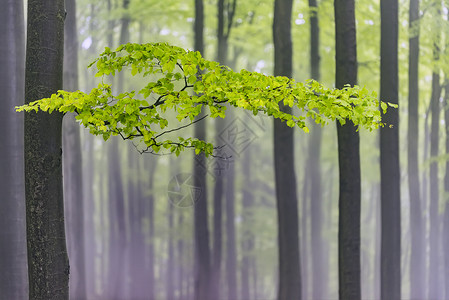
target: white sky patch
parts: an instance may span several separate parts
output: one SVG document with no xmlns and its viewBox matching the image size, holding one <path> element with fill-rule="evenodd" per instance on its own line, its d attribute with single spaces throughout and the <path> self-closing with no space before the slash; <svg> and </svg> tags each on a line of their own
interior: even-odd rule
<svg viewBox="0 0 449 300">
<path fill-rule="evenodd" d="M 187 22 L 192 23 L 194 20 L 194 18 L 189 17 L 188 19 L 187 17 Z"/>
<path fill-rule="evenodd" d="M 260 73 L 262 69 L 262 68 L 266 67 L 264 66 L 266 65 L 264 60 L 259 60 L 256 65 L 255 70 L 255 71 Z"/>
<path fill-rule="evenodd" d="M 374 25 L 374 21 L 372 20 L 365 20 L 365 22 L 364 20 L 365 24 L 370 25 Z"/>
<path fill-rule="evenodd" d="M 82 43 L 82 48 L 86 50 L 89 49 L 92 44 L 92 39 L 90 36 L 86 38 Z"/>
<path fill-rule="evenodd" d="M 306 23 L 304 19 L 304 18 L 303 14 L 299 13 L 297 19 L 295 20 L 295 24 L 298 25 L 302 25 Z"/>
<path fill-rule="evenodd" d="M 166 36 L 164 35 L 169 35 L 171 33 L 170 29 L 165 28 L 161 30 L 160 33 L 161 35 Z"/>
</svg>

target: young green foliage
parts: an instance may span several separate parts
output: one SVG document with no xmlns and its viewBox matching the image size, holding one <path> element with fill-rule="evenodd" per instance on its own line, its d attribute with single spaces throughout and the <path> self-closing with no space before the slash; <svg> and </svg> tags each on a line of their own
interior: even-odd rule
<svg viewBox="0 0 449 300">
<path fill-rule="evenodd" d="M 106 141 L 111 135 L 119 135 L 125 139 L 140 139 L 145 145 L 147 151 L 158 153 L 162 148 L 178 155 L 184 148 L 194 148 L 197 153 L 203 152 L 207 155 L 212 154 L 214 148 L 212 144 L 193 138 L 185 138 L 169 139 L 172 133 L 203 119 L 195 120 L 202 110 L 209 109 L 209 118 L 225 117 L 226 104 L 252 111 L 254 115 L 262 113 L 284 121 L 290 127 L 298 126 L 308 133 L 305 119 L 309 117 L 324 125 L 330 121 L 338 120 L 343 124 L 349 119 L 356 125 L 372 130 L 382 126 L 379 105 L 376 94 L 358 86 L 341 89 L 329 89 L 312 79 L 303 84 L 282 76 L 275 77 L 245 70 L 236 72 L 216 62 L 205 60 L 199 52 L 187 51 L 182 48 L 163 43 L 143 44 L 130 43 L 119 46 L 114 52 L 107 48 L 89 67 L 95 64 L 98 70 L 96 76 L 114 75 L 125 67 L 133 76 L 137 74 L 148 78 L 148 83 L 139 90 L 114 95 L 110 84 L 102 82 L 89 93 L 60 91 L 50 97 L 17 107 L 17 111 L 46 111 L 75 112 L 77 120 L 86 127 L 95 135 L 102 135 Z M 300 115 L 285 114 L 279 107 L 280 103 L 299 109 Z M 170 111 L 176 113 L 176 120 L 169 119 Z M 390 104 L 380 103 L 381 107 L 384 112 Z"/>
</svg>

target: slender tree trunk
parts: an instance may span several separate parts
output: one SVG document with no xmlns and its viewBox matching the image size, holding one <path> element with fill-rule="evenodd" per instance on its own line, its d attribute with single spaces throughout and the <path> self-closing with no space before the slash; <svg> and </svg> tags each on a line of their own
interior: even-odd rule
<svg viewBox="0 0 449 300">
<path fill-rule="evenodd" d="M 361 299 L 360 262 L 360 216 L 361 202 L 359 136 L 352 122 L 348 121 L 344 126 L 337 122 L 339 169 L 339 233 L 338 237 L 339 243 L 339 296 L 341 300 L 352 299 Z M 355 9 L 355 0 L 335 0 L 336 46 L 336 88 L 342 88 L 346 84 L 355 85 L 357 81 L 357 59 L 356 44 Z"/>
<path fill-rule="evenodd" d="M 62 126 L 62 114 L 55 112 L 51 114 L 44 112 L 25 114 L 25 182 L 27 226 L 28 269 L 29 279 L 29 298 L 34 300 L 43 299 L 68 299 L 69 267 L 65 240 L 62 171 L 62 140 L 61 136 Z M 28 5 L 27 49 L 26 56 L 25 97 L 27 103 L 36 100 L 50 96 L 62 87 L 63 67 L 64 27 L 65 10 L 63 0 L 52 0 L 46 1 L 44 6 L 41 1 L 29 0 Z"/>
<path fill-rule="evenodd" d="M 322 234 L 323 215 L 321 185 L 321 181 L 320 160 L 322 132 L 320 125 L 313 123 L 312 130 L 309 140 L 309 157 L 308 162 L 310 166 L 310 176 L 311 230 L 311 240 L 313 272 L 312 275 L 312 299 L 323 299 L 327 298 L 327 293 L 328 284 L 326 268 L 324 265 L 325 261 L 324 254 L 324 242 Z M 310 53 L 311 63 L 310 68 L 311 74 L 311 78 L 320 81 L 320 59 L 319 46 L 320 36 L 317 0 L 309 0 L 310 20 L 310 36 L 311 44 Z"/>
<path fill-rule="evenodd" d="M 444 257 L 445 261 L 444 266 L 444 276 L 445 280 L 444 284 L 445 290 L 445 299 L 448 300 L 449 298 L 449 251 L 448 253 L 449 245 L 449 201 L 446 201 L 444 207 L 443 240 Z M 444 107 L 445 119 L 445 123 L 449 125 L 449 80 L 448 75 L 446 75 L 445 84 L 445 94 L 444 101 L 445 105 Z M 444 181 L 444 190 L 447 195 L 449 192 L 449 159 L 446 163 L 446 167 Z M 446 140 L 446 153 L 449 153 L 449 126 L 445 126 Z"/>
<path fill-rule="evenodd" d="M 63 168 L 65 211 L 68 253 L 71 264 L 69 285 L 70 297 L 74 299 L 84 299 L 87 297 L 86 290 L 85 269 L 84 216 L 81 149 L 80 128 L 76 122 L 73 114 L 68 114 L 63 122 Z M 63 85 L 64 89 L 70 91 L 74 91 L 78 89 L 78 39 L 76 17 L 76 4 L 74 0 L 65 0 L 67 13 L 64 37 L 64 52 Z"/>
<path fill-rule="evenodd" d="M 296 179 L 294 167 L 294 141 L 293 128 L 287 127 L 285 123 L 275 120 L 274 123 L 274 152 L 275 176 L 278 222 L 279 262 L 279 284 L 278 299 L 282 300 L 301 299 L 301 285 L 299 243 L 298 205 L 297 200 L 296 183 Z M 292 51 L 291 28 L 292 0 L 275 0 L 274 7 L 273 36 L 275 52 L 274 57 L 274 75 L 292 76 Z M 291 108 L 280 104 L 281 108 L 284 112 L 291 113 Z"/>
<path fill-rule="evenodd" d="M 215 177 L 213 205 L 213 245 L 211 277 L 211 297 L 218 299 L 221 295 L 220 287 L 222 255 L 222 227 L 223 211 L 224 181 L 225 177 L 220 166 L 220 158 L 216 158 L 215 161 L 214 175 Z M 217 48 L 217 61 L 223 64 L 226 64 L 227 48 L 228 47 L 226 38 L 224 34 L 224 6 L 225 0 L 217 0 L 217 18 L 218 22 L 217 26 L 217 39 L 218 43 Z M 225 128 L 225 121 L 220 118 L 215 119 L 216 142 L 217 144 L 221 142 L 219 135 Z"/>
<path fill-rule="evenodd" d="M 25 211 L 24 162 L 23 153 L 24 149 L 23 138 L 24 133 L 23 122 L 23 114 L 19 114 L 14 111 L 14 107 L 24 103 L 25 43 L 23 1 L 5 1 L 0 12 L 0 23 L 2 27 L 0 34 L 0 85 L 0 127 L 2 131 L 2 141 L 0 145 L 0 189 L 1 193 L 0 210 L 0 258 L 0 285 L 1 297 L 7 299 L 18 300 L 27 298 L 28 294 L 27 277 Z"/>
<path fill-rule="evenodd" d="M 235 164 L 231 163 L 227 174 L 226 187 L 226 202 L 225 206 L 226 210 L 226 235 L 227 239 L 226 246 L 226 266 L 227 288 L 227 299 L 237 299 L 237 258 L 236 253 L 235 222 L 234 224 L 235 216 L 235 177 Z"/>
<path fill-rule="evenodd" d="M 119 153 L 118 137 L 110 139 L 108 158 L 108 195 L 109 219 L 109 249 L 107 294 L 109 298 L 125 299 L 124 288 L 125 279 L 123 275 L 125 268 L 125 261 L 126 234 L 125 207 L 124 190 L 121 175 L 122 173 L 120 163 L 121 159 Z"/>
<path fill-rule="evenodd" d="M 109 249 L 110 253 L 109 260 L 109 273 L 108 290 L 110 297 L 115 297 L 119 299 L 125 298 L 125 286 L 126 280 L 125 263 L 127 243 L 127 239 L 125 205 L 125 196 L 122 177 L 122 169 L 120 165 L 121 159 L 119 149 L 118 138 L 113 138 L 109 146 L 108 161 L 109 170 L 108 195 L 110 236 L 109 237 Z M 123 0 L 122 4 L 125 11 L 125 15 L 121 20 L 121 27 L 119 43 L 123 44 L 129 41 L 129 26 L 130 20 L 126 15 L 129 4 L 129 0 Z M 123 92 L 124 86 L 124 80 L 123 73 L 119 73 L 117 79 L 117 88 L 118 92 Z"/>
<path fill-rule="evenodd" d="M 397 109 L 390 109 L 383 117 L 383 122 L 389 124 L 380 130 L 381 209 L 381 299 L 401 299 L 401 225 L 400 202 L 400 178 L 399 155 L 399 114 Z M 380 99 L 397 104 L 398 100 L 398 0 L 381 0 L 381 76 Z"/>
<path fill-rule="evenodd" d="M 311 200 L 309 196 L 310 192 L 310 177 L 306 174 L 310 174 L 310 163 L 306 161 L 304 171 L 302 196 L 301 207 L 301 222 L 300 226 L 301 230 L 300 238 L 301 252 L 301 276 L 302 298 L 306 299 L 310 299 L 309 278 L 313 276 L 311 276 L 310 267 L 311 263 L 309 257 L 311 257 L 310 241 L 309 234 L 311 230 L 309 225 L 310 213 L 310 200 Z"/>
<path fill-rule="evenodd" d="M 423 236 L 424 232 L 422 212 L 420 196 L 420 188 L 418 162 L 419 122 L 418 114 L 419 92 L 419 81 L 418 77 L 419 71 L 419 0 L 410 0 L 409 21 L 409 79 L 408 83 L 409 91 L 408 120 L 408 179 L 410 203 L 410 222 L 411 244 L 410 277 L 410 297 L 413 299 L 425 299 L 425 289 L 424 272 L 425 268 L 424 243 Z"/>
<path fill-rule="evenodd" d="M 168 239 L 167 263 L 166 290 L 166 299 L 175 299 L 175 292 L 174 285 L 175 281 L 174 274 L 174 259 L 175 261 L 174 252 L 175 254 L 174 247 L 174 217 L 173 206 L 169 201 L 167 202 L 168 206 L 167 210 L 168 212 L 168 232 L 169 230 Z"/>
<path fill-rule="evenodd" d="M 196 204 L 194 208 L 194 225 L 195 247 L 195 273 L 194 296 L 195 300 L 208 300 L 211 298 L 210 293 L 211 258 L 210 255 L 207 202 L 206 171 L 203 166 L 205 165 L 205 156 L 203 153 L 195 156 L 193 169 L 194 181 L 194 185 L 198 190 L 198 196 Z M 204 9 L 203 0 L 195 0 L 194 45 L 194 50 L 198 51 L 204 55 L 204 44 L 203 40 L 204 22 Z M 197 122 L 194 126 L 194 136 L 203 141 L 206 137 L 206 131 L 205 122 Z M 203 114 L 201 112 L 200 118 Z"/>
<path fill-rule="evenodd" d="M 254 204 L 253 187 L 251 177 L 251 156 L 253 152 L 251 147 L 248 147 L 245 152 L 242 164 L 244 183 L 242 189 L 242 225 L 243 231 L 241 241 L 242 256 L 241 267 L 241 298 L 242 300 L 255 298 L 250 293 L 251 263 L 254 258 L 253 252 L 254 250 L 254 236 L 253 232 L 254 226 L 254 218 L 253 214 Z"/>
<path fill-rule="evenodd" d="M 142 156 L 136 157 L 137 153 L 133 147 L 128 150 L 128 159 L 130 168 L 131 176 L 129 176 L 128 189 L 128 217 L 130 227 L 129 234 L 129 245 L 127 254 L 129 287 L 128 294 L 128 299 L 140 299 L 148 296 L 146 289 L 147 285 L 148 275 L 146 272 L 145 263 L 146 259 L 145 242 L 146 238 L 144 234 L 143 229 L 145 214 L 145 204 L 148 200 L 143 193 L 147 190 L 145 184 L 145 190 L 142 182 L 143 172 L 151 171 L 142 166 Z"/>
<path fill-rule="evenodd" d="M 435 160 L 430 163 L 429 178 L 429 188 L 430 194 L 429 215 L 430 229 L 429 236 L 429 244 L 430 248 L 429 255 L 429 266 L 428 299 L 438 299 L 440 294 L 440 287 L 439 283 L 440 279 L 439 273 L 440 259 L 440 227 L 439 204 L 439 189 L 438 168 L 438 164 Z M 439 139 L 440 113 L 440 80 L 439 69 L 433 71 L 432 78 L 432 93 L 430 103 L 431 120 L 430 143 L 430 159 L 438 157 Z M 440 49 L 434 49 L 435 53 Z"/>
<path fill-rule="evenodd" d="M 146 211 L 146 215 L 149 221 L 148 230 L 148 257 L 148 261 L 146 285 L 146 291 L 145 295 L 150 299 L 155 299 L 156 295 L 155 290 L 156 285 L 155 282 L 155 262 L 156 264 L 155 255 L 154 245 L 155 235 L 155 225 L 154 221 L 155 213 L 154 201 L 155 203 L 154 194 L 154 182 L 156 166 L 156 160 L 150 160 L 146 162 L 150 163 L 146 168 L 150 174 L 148 182 L 148 190 L 151 192 L 146 202 L 147 203 L 145 211 Z"/>
<path fill-rule="evenodd" d="M 96 248 L 99 243 L 99 239 L 96 239 L 94 217 L 101 214 L 94 202 L 94 191 L 93 184 L 96 167 L 94 155 L 94 136 L 83 130 L 83 153 L 82 157 L 83 163 L 83 179 L 84 211 L 85 221 L 84 226 L 86 235 L 85 236 L 85 266 L 87 297 L 96 297 L 96 284 L 99 280 L 100 276 L 97 276 L 98 271 L 95 267 L 96 253 Z M 95 4 L 90 4 L 89 34 L 93 34 L 94 30 L 95 30 L 94 21 L 96 17 L 96 8 Z M 96 54 L 96 42 L 93 40 L 88 52 L 91 58 Z M 94 75 L 92 71 L 86 68 L 83 74 L 85 78 L 89 78 Z M 87 83 L 85 87 L 89 90 L 93 88 L 92 84 Z"/>
</svg>

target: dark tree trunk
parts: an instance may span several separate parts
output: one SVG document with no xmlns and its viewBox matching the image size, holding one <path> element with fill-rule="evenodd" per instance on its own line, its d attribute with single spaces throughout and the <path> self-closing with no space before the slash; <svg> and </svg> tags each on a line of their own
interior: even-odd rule
<svg viewBox="0 0 449 300">
<path fill-rule="evenodd" d="M 24 24 L 23 1 L 7 1 L 0 12 L 0 21 L 2 28 L 0 35 L 0 85 L 0 128 L 2 132 L 2 141 L 0 145 L 0 189 L 1 193 L 0 210 L 0 258 L 0 285 L 1 297 L 16 300 L 24 299 L 28 297 L 27 276 L 25 217 L 25 201 L 23 143 L 24 130 L 23 125 L 23 114 L 19 114 L 14 111 L 14 107 L 24 103 L 25 40 L 24 31 Z"/>
<path fill-rule="evenodd" d="M 339 299 L 361 299 L 360 262 L 360 216 L 361 202 L 359 136 L 354 125 L 348 121 L 344 126 L 337 122 L 339 170 L 339 232 L 338 236 L 339 252 Z M 336 88 L 343 88 L 345 84 L 355 85 L 357 81 L 357 64 L 355 14 L 355 0 L 335 0 L 336 46 Z"/>
<path fill-rule="evenodd" d="M 380 132 L 381 207 L 381 299 L 401 299 L 401 225 L 400 202 L 400 177 L 399 154 L 399 118 L 398 109 L 390 109 L 383 117 L 383 122 L 387 124 Z M 380 99 L 398 104 L 398 0 L 381 0 L 381 76 Z"/>
<path fill-rule="evenodd" d="M 209 240 L 208 217 L 207 200 L 206 171 L 203 166 L 205 166 L 205 155 L 202 153 L 195 156 L 193 169 L 194 185 L 197 188 L 198 192 L 194 209 L 194 225 L 195 247 L 195 269 L 194 300 L 207 300 L 211 299 L 210 288 L 211 262 Z M 194 50 L 198 51 L 204 55 L 204 44 L 203 40 L 204 22 L 204 9 L 203 0 L 195 0 L 194 44 Z M 206 131 L 205 122 L 197 122 L 194 126 L 194 133 L 195 137 L 201 140 L 205 140 L 206 136 Z"/>
<path fill-rule="evenodd" d="M 75 122 L 74 115 L 71 114 L 66 116 L 63 122 L 63 163 L 64 197 L 66 228 L 68 254 L 71 264 L 70 277 L 69 284 L 70 298 L 77 299 L 85 299 L 86 295 L 84 233 L 84 215 L 82 173 L 81 144 L 80 137 L 80 126 Z M 64 52 L 63 85 L 64 89 L 70 91 L 74 91 L 78 89 L 78 41 L 76 17 L 76 4 L 74 0 L 65 0 L 67 13 L 66 20 L 64 38 Z"/>
<path fill-rule="evenodd" d="M 420 184 L 419 179 L 418 156 L 419 128 L 418 108 L 419 98 L 419 82 L 418 78 L 419 70 L 419 0 L 410 0 L 409 21 L 409 29 L 410 33 L 409 40 L 409 77 L 408 85 L 409 89 L 408 122 L 408 179 L 410 203 L 410 222 L 411 244 L 410 275 L 410 297 L 413 299 L 425 299 L 425 283 L 424 278 L 425 264 L 423 232 L 423 221 L 420 194 Z"/>
<path fill-rule="evenodd" d="M 322 131 L 320 125 L 313 123 L 311 134 L 309 138 L 309 148 L 308 159 L 310 175 L 310 188 L 311 232 L 312 264 L 312 299 L 323 299 L 327 298 L 328 290 L 328 278 L 325 265 L 324 248 L 324 242 L 322 234 L 323 215 L 321 185 L 320 157 L 321 153 L 321 147 Z M 320 81 L 320 76 L 319 27 L 317 0 L 309 0 L 310 20 L 310 39 L 311 43 L 310 54 L 311 61 L 310 64 L 311 78 Z"/>
<path fill-rule="evenodd" d="M 301 287 L 299 241 L 298 208 L 296 186 L 296 179 L 294 167 L 294 133 L 293 128 L 290 128 L 276 119 L 274 122 L 274 153 L 275 175 L 276 193 L 278 217 L 279 267 L 279 281 L 278 300 L 284 300 L 301 299 Z M 292 76 L 292 51 L 291 28 L 292 0 L 275 0 L 274 7 L 273 33 L 274 47 L 274 75 Z M 280 104 L 283 111 L 291 114 L 291 107 L 285 107 Z"/>
<path fill-rule="evenodd" d="M 27 229 L 28 266 L 29 282 L 29 298 L 34 300 L 41 299 L 68 299 L 69 266 L 66 247 L 64 224 L 64 212 L 62 182 L 62 140 L 61 136 L 62 126 L 62 114 L 55 112 L 51 114 L 44 112 L 25 114 L 25 178 Z M 64 25 L 65 12 L 63 0 L 50 0 L 45 2 L 30 0 L 28 4 L 28 15 L 25 90 L 26 103 L 49 96 L 62 88 L 63 69 Z"/>
</svg>

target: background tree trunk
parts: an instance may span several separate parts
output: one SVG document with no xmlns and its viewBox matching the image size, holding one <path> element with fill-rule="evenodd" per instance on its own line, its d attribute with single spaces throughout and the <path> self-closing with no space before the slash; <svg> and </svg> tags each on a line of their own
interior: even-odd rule
<svg viewBox="0 0 449 300">
<path fill-rule="evenodd" d="M 428 299 L 439 299 L 440 295 L 440 288 L 439 281 L 441 280 L 439 272 L 440 264 L 440 226 L 439 203 L 439 189 L 438 166 L 437 161 L 431 161 L 429 172 L 429 190 L 430 194 L 429 213 L 429 258 Z M 432 74 L 432 89 L 430 103 L 431 120 L 430 137 L 430 159 L 436 159 L 439 153 L 439 141 L 440 111 L 440 95 L 441 93 L 439 69 L 440 68 L 436 67 Z M 435 61 L 437 61 L 439 56 L 439 44 L 436 40 L 434 47 L 435 47 L 434 51 Z"/>
<path fill-rule="evenodd" d="M 194 186 L 198 189 L 198 193 L 194 209 L 194 222 L 195 244 L 195 274 L 194 299 L 199 300 L 210 300 L 210 275 L 211 267 L 208 222 L 207 195 L 205 161 L 205 155 L 202 153 L 195 156 L 194 161 L 193 173 L 194 177 Z M 198 51 L 204 55 L 204 9 L 203 0 L 195 0 L 194 44 L 194 50 Z M 201 140 L 205 140 L 206 136 L 206 126 L 205 122 L 197 122 L 194 126 L 194 136 Z M 202 112 L 198 117 L 200 118 L 203 114 Z"/>
<path fill-rule="evenodd" d="M 0 145 L 0 189 L 1 193 L 0 210 L 0 258 L 0 285 L 1 297 L 7 299 L 18 300 L 27 298 L 28 294 L 27 277 L 25 217 L 25 201 L 23 143 L 24 130 L 23 125 L 23 114 L 19 114 L 14 111 L 14 107 L 24 103 L 25 44 L 23 1 L 4 1 L 0 16 L 2 29 L 0 33 L 0 84 L 0 126 L 2 133 L 2 141 Z"/>
<path fill-rule="evenodd" d="M 86 290 L 84 227 L 84 199 L 83 195 L 80 126 L 76 123 L 74 114 L 69 114 L 64 118 L 63 125 L 63 169 L 64 191 L 65 218 L 68 254 L 71 266 L 70 270 L 69 287 L 70 298 L 77 299 L 84 299 L 87 297 Z M 63 84 L 64 89 L 68 91 L 74 91 L 78 89 L 78 38 L 76 17 L 76 4 L 74 0 L 65 0 L 67 13 L 64 36 L 64 51 Z"/>
<path fill-rule="evenodd" d="M 296 186 L 296 179 L 294 167 L 294 129 L 289 127 L 285 124 L 275 119 L 274 124 L 274 153 L 275 175 L 276 192 L 278 219 L 279 265 L 279 281 L 278 300 L 301 299 L 301 286 L 299 242 L 298 208 Z M 292 51 L 291 28 L 292 0 L 275 0 L 274 7 L 273 33 L 274 47 L 274 76 L 282 75 L 292 77 Z M 291 108 L 280 104 L 281 108 L 284 112 L 291 113 Z"/>
<path fill-rule="evenodd" d="M 444 207 L 443 238 L 444 259 L 445 259 L 444 268 L 444 274 L 445 282 L 444 280 L 445 294 L 445 299 L 449 299 L 449 252 L 446 250 L 449 249 L 449 201 L 446 201 Z M 444 105 L 445 120 L 446 124 L 449 124 L 449 80 L 448 75 L 445 75 L 445 95 L 444 99 L 445 107 Z M 449 193 L 449 161 L 446 161 L 446 167 L 444 181 L 444 189 L 445 193 Z M 449 153 L 449 126 L 445 126 L 446 140 L 446 153 Z"/>
<path fill-rule="evenodd" d="M 51 114 L 44 112 L 25 114 L 25 178 L 27 229 L 28 266 L 29 278 L 29 298 L 34 300 L 43 299 L 68 299 L 69 267 L 65 240 L 62 171 L 62 143 L 61 139 L 62 123 L 62 114 L 55 112 Z M 52 0 L 46 1 L 44 6 L 41 1 L 28 0 L 28 13 L 25 88 L 26 103 L 50 96 L 62 87 L 63 67 L 64 27 L 65 10 L 63 0 Z"/>
<path fill-rule="evenodd" d="M 409 90 L 408 119 L 408 179 L 410 203 L 410 223 L 411 245 L 410 272 L 410 296 L 414 299 L 425 299 L 425 283 L 424 278 L 425 264 L 423 232 L 423 221 L 421 204 L 418 159 L 419 125 L 418 111 L 419 95 L 419 82 L 418 78 L 419 70 L 419 0 L 410 0 L 409 21 L 409 71 L 408 86 Z"/>
<path fill-rule="evenodd" d="M 382 117 L 384 123 L 389 124 L 380 130 L 381 209 L 381 299 L 401 299 L 401 223 L 400 200 L 400 178 L 399 155 L 399 114 L 398 109 L 391 109 Z M 387 99 L 392 103 L 398 104 L 398 0 L 381 0 L 381 76 L 380 99 Z"/>
<path fill-rule="evenodd" d="M 324 256 L 324 242 L 322 234 L 323 222 L 323 214 L 321 184 L 321 150 L 322 130 L 320 125 L 313 122 L 311 126 L 312 128 L 309 138 L 309 157 L 308 161 L 310 174 L 305 176 L 310 178 L 310 200 L 311 222 L 311 232 L 312 264 L 313 268 L 312 277 L 312 299 L 323 299 L 328 298 L 328 280 L 327 269 L 325 266 L 326 260 Z M 320 32 L 318 14 L 318 6 L 316 0 L 309 0 L 310 20 L 310 70 L 311 78 L 320 82 Z M 305 197 L 302 201 L 306 201 Z"/>
<path fill-rule="evenodd" d="M 339 263 L 339 299 L 361 299 L 360 232 L 361 188 L 360 169 L 359 136 L 352 122 L 348 121 L 344 126 L 337 122 L 338 146 L 339 174 L 339 231 L 338 235 Z M 355 0 L 335 0 L 334 5 L 335 9 L 336 37 L 336 88 L 343 88 L 345 84 L 355 85 L 357 81 L 357 52 L 355 18 Z"/>
</svg>

